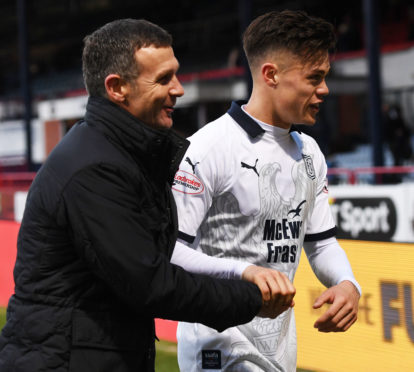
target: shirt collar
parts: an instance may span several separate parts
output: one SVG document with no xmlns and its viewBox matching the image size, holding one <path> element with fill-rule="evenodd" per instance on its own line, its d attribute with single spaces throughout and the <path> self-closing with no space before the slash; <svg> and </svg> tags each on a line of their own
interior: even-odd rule
<svg viewBox="0 0 414 372">
<path fill-rule="evenodd" d="M 248 103 L 245 101 L 237 101 L 232 103 L 230 108 L 227 112 L 246 132 L 250 137 L 255 138 L 264 133 L 265 131 L 257 122 L 243 111 L 241 107 L 243 104 Z M 289 132 L 290 133 L 296 131 L 300 134 L 301 133 L 293 124 Z"/>
<path fill-rule="evenodd" d="M 242 110 L 241 105 L 247 102 L 243 101 L 239 101 L 235 102 L 232 102 L 230 109 L 226 112 L 247 132 L 250 137 L 255 138 L 261 134 L 263 134 L 265 131 L 256 121 L 249 116 Z"/>
</svg>

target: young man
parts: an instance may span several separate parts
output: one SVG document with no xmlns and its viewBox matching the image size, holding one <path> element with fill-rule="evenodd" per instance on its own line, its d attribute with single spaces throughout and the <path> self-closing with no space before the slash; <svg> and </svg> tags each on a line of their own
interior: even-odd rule
<svg viewBox="0 0 414 372">
<path fill-rule="evenodd" d="M 84 80 L 90 96 L 87 105 L 85 119 L 76 124 L 56 147 L 45 163 L 31 186 L 19 235 L 17 259 L 14 272 L 15 292 L 9 303 L 6 324 L 0 336 L 0 371 L 109 372 L 154 371 L 154 317 L 200 322 L 221 331 L 228 327 L 248 322 L 256 315 L 274 317 L 291 303 L 294 290 L 287 278 L 273 270 L 257 271 L 261 273 L 257 280 L 261 286 L 270 283 L 269 293 L 265 297 L 267 306 L 263 305 L 261 292 L 256 285 L 241 281 L 221 280 L 190 274 L 169 262 L 177 235 L 177 217 L 171 187 L 179 163 L 189 143 L 171 131 L 174 102 L 185 92 L 177 79 L 178 63 L 173 53 L 171 36 L 163 29 L 147 21 L 126 19 L 111 22 L 86 37 L 83 58 Z"/>
<path fill-rule="evenodd" d="M 190 247 L 216 257 L 243 261 L 275 269 L 285 274 L 293 281 L 303 246 L 316 275 L 328 289 L 313 303 L 316 309 L 327 303 L 331 306 L 314 324 L 320 332 L 345 331 L 356 321 L 360 291 L 345 254 L 335 238 L 336 228 L 329 208 L 326 180 L 327 169 L 324 157 L 315 141 L 291 126 L 295 123 L 314 125 L 320 105 L 329 91 L 324 79 L 330 70 L 329 51 L 334 45 L 335 39 L 332 25 L 321 19 L 311 17 L 300 11 L 284 11 L 264 14 L 253 21 L 244 34 L 244 46 L 253 79 L 253 91 L 247 104 L 234 103 L 226 114 L 204 127 L 190 138 L 191 144 L 175 177 L 173 188 L 179 216 L 179 239 L 171 261 L 189 270 L 221 276 L 245 276 L 246 263 L 228 265 L 216 260 L 213 265 L 188 258 L 181 253 Z M 289 308 L 273 320 L 256 318 L 250 323 L 229 329 L 221 333 L 200 324 L 179 323 L 178 331 L 178 359 L 181 370 L 187 372 L 209 369 L 228 371 L 296 371 L 296 333 L 293 309 Z"/>
</svg>

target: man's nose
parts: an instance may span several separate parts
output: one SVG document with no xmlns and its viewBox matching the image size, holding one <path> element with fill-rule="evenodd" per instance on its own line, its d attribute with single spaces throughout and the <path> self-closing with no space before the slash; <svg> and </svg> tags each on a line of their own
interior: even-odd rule
<svg viewBox="0 0 414 372">
<path fill-rule="evenodd" d="M 329 94 L 329 89 L 327 85 L 325 80 L 323 80 L 316 90 L 316 94 L 319 96 L 325 96 Z"/>
<path fill-rule="evenodd" d="M 180 97 L 184 95 L 184 89 L 182 85 L 176 76 L 175 76 L 172 83 L 173 83 L 170 93 L 171 94 L 177 97 Z"/>
</svg>

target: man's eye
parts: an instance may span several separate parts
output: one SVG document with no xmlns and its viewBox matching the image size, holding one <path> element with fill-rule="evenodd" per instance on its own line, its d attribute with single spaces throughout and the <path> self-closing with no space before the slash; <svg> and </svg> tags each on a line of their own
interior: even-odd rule
<svg viewBox="0 0 414 372">
<path fill-rule="evenodd" d="M 165 85 L 169 83 L 171 79 L 171 75 L 166 75 L 164 76 L 159 79 L 159 83 L 163 85 Z"/>
<path fill-rule="evenodd" d="M 310 79 L 312 82 L 313 83 L 319 84 L 323 79 L 324 78 L 320 75 L 313 75 L 309 77 L 311 78 Z"/>
</svg>

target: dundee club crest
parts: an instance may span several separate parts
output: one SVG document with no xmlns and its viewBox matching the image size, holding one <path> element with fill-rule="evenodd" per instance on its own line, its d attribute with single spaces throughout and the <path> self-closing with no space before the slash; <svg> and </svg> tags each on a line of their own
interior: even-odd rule
<svg viewBox="0 0 414 372">
<path fill-rule="evenodd" d="M 313 162 L 312 158 L 308 155 L 302 154 L 302 158 L 303 158 L 306 170 L 306 172 L 309 178 L 313 180 L 314 179 L 316 178 Z"/>
</svg>

